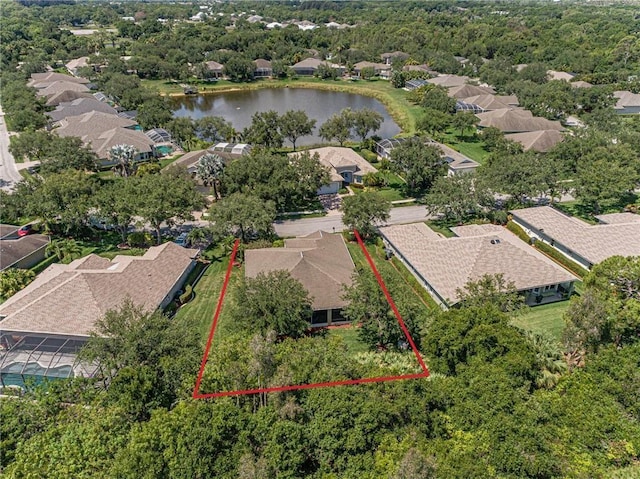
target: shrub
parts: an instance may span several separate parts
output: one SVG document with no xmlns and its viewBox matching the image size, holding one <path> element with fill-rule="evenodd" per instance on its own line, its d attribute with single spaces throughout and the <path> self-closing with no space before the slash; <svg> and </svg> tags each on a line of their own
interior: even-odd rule
<svg viewBox="0 0 640 479">
<path fill-rule="evenodd" d="M 536 241 L 534 244 L 536 248 L 550 257 L 559 263 L 579 277 L 582 278 L 587 275 L 589 271 L 567 257 L 549 245 L 540 241 Z"/>
<path fill-rule="evenodd" d="M 149 233 L 143 232 L 132 232 L 127 237 L 127 244 L 132 247 L 143 247 L 148 245 L 152 243 L 153 239 Z"/>
<path fill-rule="evenodd" d="M 531 239 L 521 227 L 512 221 L 508 221 L 506 225 L 506 228 L 522 240 L 530 244 L 531 240 Z"/>
<path fill-rule="evenodd" d="M 362 149 L 359 154 L 366 160 L 371 163 L 373 162 L 377 162 L 378 158 L 377 154 L 371 151 L 366 149 Z"/>
<path fill-rule="evenodd" d="M 191 285 L 187 285 L 185 289 L 184 293 L 179 296 L 179 300 L 180 304 L 184 304 L 188 302 L 192 297 L 193 293 L 193 289 Z"/>
</svg>

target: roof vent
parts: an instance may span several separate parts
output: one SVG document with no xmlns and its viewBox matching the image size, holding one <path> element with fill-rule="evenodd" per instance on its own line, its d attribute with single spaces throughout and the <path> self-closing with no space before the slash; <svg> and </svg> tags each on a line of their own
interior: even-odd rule
<svg viewBox="0 0 640 479">
<path fill-rule="evenodd" d="M 492 244 L 498 244 L 500 243 L 500 239 L 491 239 L 490 242 Z"/>
</svg>

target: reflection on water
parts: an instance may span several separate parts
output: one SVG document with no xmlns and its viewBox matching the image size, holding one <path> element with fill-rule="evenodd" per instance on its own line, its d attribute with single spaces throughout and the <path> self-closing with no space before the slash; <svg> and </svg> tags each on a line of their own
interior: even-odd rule
<svg viewBox="0 0 640 479">
<path fill-rule="evenodd" d="M 281 114 L 289 110 L 304 110 L 309 117 L 317 120 L 313 136 L 302 137 L 297 144 L 313 144 L 321 141 L 317 134 L 319 127 L 332 115 L 347 107 L 354 109 L 370 108 L 382 114 L 384 119 L 380 129 L 376 134 L 382 137 L 392 137 L 399 133 L 400 129 L 390 117 L 382 104 L 374 98 L 348 93 L 309 89 L 280 88 L 243 91 L 173 98 L 174 116 L 179 117 L 190 117 L 196 119 L 206 116 L 221 116 L 231 123 L 238 132 L 251 124 L 251 118 L 254 113 L 263 111 L 274 110 Z"/>
</svg>

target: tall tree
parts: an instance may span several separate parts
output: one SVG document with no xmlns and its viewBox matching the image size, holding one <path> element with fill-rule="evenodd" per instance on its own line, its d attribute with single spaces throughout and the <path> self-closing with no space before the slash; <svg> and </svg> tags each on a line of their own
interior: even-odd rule
<svg viewBox="0 0 640 479">
<path fill-rule="evenodd" d="M 274 271 L 267 273 L 260 273 L 254 278 L 247 278 L 237 291 L 235 296 L 233 314 L 235 321 L 243 326 L 245 330 L 258 332 L 264 335 L 273 330 L 278 336 L 286 336 L 294 338 L 301 337 L 310 328 L 312 311 L 312 302 L 308 293 L 300 282 L 292 277 L 287 271 Z"/>
<path fill-rule="evenodd" d="M 196 168 L 196 174 L 204 184 L 212 186 L 214 190 L 214 198 L 218 199 L 219 195 L 219 191 L 218 187 L 220 183 L 225 166 L 223 159 L 219 155 L 213 154 L 205 154 L 200 159 Z"/>
<path fill-rule="evenodd" d="M 266 147 L 267 148 L 280 148 L 283 143 L 283 137 L 279 129 L 279 124 L 280 118 L 277 112 L 273 110 L 263 112 L 256 112 L 252 117 L 252 124 L 244 130 L 243 135 L 244 140 L 249 143 Z"/>
<path fill-rule="evenodd" d="M 446 174 L 447 167 L 445 162 L 442 157 L 441 150 L 436 146 L 426 144 L 421 140 L 417 138 L 412 138 L 402 143 L 391 151 L 391 157 L 392 167 L 398 172 L 404 175 L 407 185 L 408 192 L 411 194 L 423 194 L 429 190 L 434 182 L 437 178 Z"/>
<path fill-rule="evenodd" d="M 344 145 L 345 141 L 351 138 L 351 129 L 353 125 L 352 116 L 352 110 L 348 108 L 343 110 L 338 114 L 333 115 L 324 123 L 320 127 L 319 133 L 320 137 L 327 141 L 335 140 L 339 142 L 340 146 Z"/>
<path fill-rule="evenodd" d="M 97 194 L 94 198 L 94 204 L 100 219 L 105 220 L 107 224 L 112 226 L 120 234 L 123 244 L 127 239 L 127 235 L 137 213 L 138 204 L 140 200 L 139 196 L 140 192 L 137 186 L 137 177 L 107 182 L 99 189 Z"/>
<path fill-rule="evenodd" d="M 356 110 L 351 113 L 351 120 L 354 133 L 359 137 L 362 143 L 370 133 L 378 131 L 383 120 L 383 116 L 379 113 L 369 108 L 363 108 L 365 109 Z"/>
<path fill-rule="evenodd" d="M 342 221 L 350 230 L 357 230 L 363 238 L 367 238 L 371 236 L 375 233 L 376 226 L 386 221 L 389 217 L 391 209 L 391 203 L 377 192 L 373 191 L 366 191 L 362 193 L 344 198 L 341 208 L 342 212 Z"/>
<path fill-rule="evenodd" d="M 426 198 L 427 210 L 429 214 L 434 215 L 442 214 L 448 220 L 458 222 L 462 222 L 467 218 L 476 214 L 493 199 L 485 187 L 482 182 L 476 181 L 476 174 L 469 173 L 446 176 L 442 176 L 436 179 Z"/>
<path fill-rule="evenodd" d="M 460 136 L 463 137 L 466 131 L 472 128 L 479 123 L 479 119 L 476 115 L 471 112 L 459 112 L 454 115 L 451 123 L 453 127 L 458 129 L 460 132 Z"/>
<path fill-rule="evenodd" d="M 135 168 L 134 161 L 137 151 L 132 145 L 124 144 L 118 144 L 120 145 L 115 145 L 109 149 L 108 154 L 110 161 L 115 163 L 113 170 L 120 176 L 125 178 L 133 175 Z"/>
<path fill-rule="evenodd" d="M 223 117 L 215 116 L 205 116 L 195 121 L 195 129 L 197 134 L 203 139 L 209 142 L 227 141 L 231 141 L 233 134 L 232 132 L 233 128 L 230 122 L 226 121 Z"/>
<path fill-rule="evenodd" d="M 157 245 L 162 243 L 161 228 L 162 224 L 173 225 L 176 221 L 193 219 L 192 213 L 202 208 L 204 204 L 203 198 L 197 191 L 193 182 L 185 170 L 174 169 L 169 171 L 153 175 L 142 176 L 137 183 L 139 199 L 137 213 L 144 220 L 149 223 L 156 233 Z"/>
<path fill-rule="evenodd" d="M 215 231 L 222 236 L 239 233 L 243 243 L 255 236 L 264 237 L 268 236 L 272 230 L 272 224 L 276 216 L 276 211 L 272 201 L 264 201 L 255 196 L 237 192 L 226 197 L 213 205 L 209 212 L 210 220 Z"/>
<path fill-rule="evenodd" d="M 515 285 L 512 281 L 506 281 L 503 274 L 500 273 L 495 275 L 486 274 L 476 280 L 471 280 L 466 283 L 464 287 L 456 290 L 457 299 L 463 307 L 472 307 L 493 306 L 505 313 L 509 313 L 513 314 L 526 308 L 524 295 L 519 294 Z"/>
<path fill-rule="evenodd" d="M 306 113 L 301 110 L 289 110 L 282 115 L 279 120 L 279 126 L 280 132 L 284 138 L 288 139 L 292 143 L 294 152 L 296 149 L 296 142 L 301 137 L 311 135 L 316 123 L 316 119 L 309 119 Z"/>
</svg>

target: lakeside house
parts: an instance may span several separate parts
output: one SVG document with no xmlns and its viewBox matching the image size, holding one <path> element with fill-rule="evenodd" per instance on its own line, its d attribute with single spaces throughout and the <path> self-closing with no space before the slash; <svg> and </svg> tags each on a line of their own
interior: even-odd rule
<svg viewBox="0 0 640 479">
<path fill-rule="evenodd" d="M 497 128 L 506 133 L 516 133 L 546 130 L 552 130 L 563 131 L 564 129 L 560 122 L 548 120 L 541 117 L 534 117 L 530 111 L 517 108 L 505 108 L 501 109 L 479 113 L 475 114 L 480 120 L 478 127 L 482 128 L 493 127 Z"/>
<path fill-rule="evenodd" d="M 524 229 L 527 234 L 534 239 L 548 244 L 586 269 L 590 269 L 596 264 L 612 256 L 640 256 L 640 215 L 629 213 L 617 213 L 600 215 L 596 217 L 601 224 L 591 225 L 579 219 L 567 215 L 549 206 L 540 206 L 510 211 L 514 222 Z"/>
<path fill-rule="evenodd" d="M 446 309 L 459 303 L 458 289 L 463 289 L 468 282 L 480 280 L 484 275 L 502 274 L 506 282 L 513 282 L 516 288 L 525 298 L 526 303 L 532 305 L 558 301 L 568 298 L 578 278 L 501 226 L 487 224 L 455 227 L 450 229 L 458 236 L 451 238 L 446 238 L 433 231 L 423 222 L 403 225 L 386 226 L 379 229 L 387 248 L 403 262 L 418 281 L 442 308 Z"/>
<path fill-rule="evenodd" d="M 617 114 L 640 114 L 640 93 L 633 93 L 629 91 L 615 91 L 613 94 L 617 101 L 615 105 L 614 104 L 614 109 Z"/>
<path fill-rule="evenodd" d="M 291 68 L 295 73 L 296 75 L 303 76 L 312 76 L 316 74 L 320 66 L 323 65 L 328 67 L 333 68 L 338 76 L 342 76 L 344 73 L 346 67 L 315 58 L 307 58 L 291 66 Z"/>
<path fill-rule="evenodd" d="M 92 97 L 81 97 L 68 102 L 60 102 L 54 110 L 46 113 L 52 122 L 58 122 L 68 117 L 78 116 L 95 111 L 113 115 L 117 115 L 118 114 L 117 110 L 105 102 L 100 101 L 91 96 Z"/>
<path fill-rule="evenodd" d="M 171 242 L 149 248 L 142 257 L 118 255 L 111 260 L 92 254 L 66 264 L 54 263 L 39 275 L 33 282 L 0 305 L 0 385 L 23 385 L 26 378 L 51 378 L 89 376 L 95 372 L 96 366 L 83 364 L 77 361 L 76 353 L 86 342 L 94 329 L 96 322 L 108 312 L 121 306 L 127 298 L 147 312 L 165 308 L 178 292 L 192 269 L 199 251 L 185 248 Z"/>
<path fill-rule="evenodd" d="M 284 248 L 246 249 L 245 254 L 245 277 L 254 278 L 259 274 L 282 270 L 288 271 L 293 278 L 299 281 L 307 291 L 312 300 L 313 313 L 311 326 L 319 327 L 346 322 L 341 310 L 349 303 L 343 299 L 344 287 L 352 285 L 352 276 L 355 270 L 354 264 L 341 234 L 332 234 L 322 231 L 318 231 L 309 235 L 285 240 Z"/>
<path fill-rule="evenodd" d="M 330 175 L 330 183 L 321 187 L 317 193 L 318 195 L 331 194 L 337 194 L 341 188 L 353 183 L 358 184 L 363 184 L 363 177 L 369 173 L 376 173 L 378 170 L 350 148 L 330 146 L 308 150 L 307 151 L 311 156 L 318 155 L 318 161 L 323 165 L 328 168 Z M 299 152 L 289 153 L 290 157 L 301 154 Z"/>
<path fill-rule="evenodd" d="M 269 78 L 273 75 L 273 71 L 272 66 L 270 61 L 263 59 L 257 59 L 253 62 L 255 66 L 254 73 L 254 78 Z"/>
</svg>

